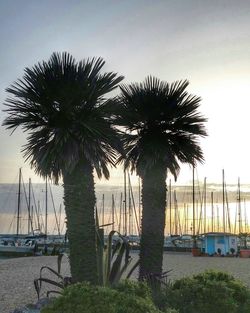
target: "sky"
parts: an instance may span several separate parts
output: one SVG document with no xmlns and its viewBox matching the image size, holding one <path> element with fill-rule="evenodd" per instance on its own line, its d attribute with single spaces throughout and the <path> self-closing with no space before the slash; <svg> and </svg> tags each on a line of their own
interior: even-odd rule
<svg viewBox="0 0 250 313">
<path fill-rule="evenodd" d="M 187 91 L 202 98 L 200 111 L 208 120 L 206 126 L 209 136 L 200 142 L 206 162 L 196 168 L 200 180 L 206 177 L 208 182 L 221 182 L 223 168 L 227 183 L 236 183 L 239 176 L 242 183 L 250 183 L 250 169 L 249 165 L 250 151 L 248 138 L 250 133 L 249 109 L 250 93 L 250 1 L 244 0 L 125 0 L 93 0 L 89 1 L 79 0 L 0 0 L 0 124 L 7 115 L 2 111 L 7 94 L 4 89 L 23 75 L 24 67 L 30 67 L 40 61 L 48 59 L 52 53 L 66 51 L 70 53 L 78 60 L 95 56 L 105 58 L 105 71 L 113 71 L 125 76 L 124 83 L 141 82 L 150 74 L 170 83 L 176 80 L 187 79 L 191 82 Z M 33 182 L 41 181 L 24 161 L 21 151 L 26 136 L 20 128 L 12 134 L 0 125 L 0 183 L 12 183 L 17 179 L 18 167 L 22 167 L 24 177 L 31 177 Z M 187 166 L 182 166 L 177 183 L 184 184 L 191 181 L 192 170 Z M 122 170 L 112 170 L 110 182 L 100 182 L 112 184 L 122 183 Z"/>
</svg>

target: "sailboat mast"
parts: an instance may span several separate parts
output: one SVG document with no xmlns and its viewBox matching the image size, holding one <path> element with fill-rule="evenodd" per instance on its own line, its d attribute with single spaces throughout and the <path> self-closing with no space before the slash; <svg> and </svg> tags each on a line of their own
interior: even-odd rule
<svg viewBox="0 0 250 313">
<path fill-rule="evenodd" d="M 238 219 L 239 225 L 239 233 L 243 232 L 242 231 L 241 218 L 241 198 L 240 183 L 240 178 L 238 178 L 238 209 L 239 221 Z"/>
<path fill-rule="evenodd" d="M 138 188 L 138 200 L 139 216 L 139 234 L 141 231 L 141 188 L 140 179 L 139 177 Z"/>
<path fill-rule="evenodd" d="M 131 200 L 130 199 L 131 203 L 132 217 L 133 224 L 132 222 L 133 229 L 132 227 L 132 235 L 134 230 L 135 232 L 135 230 L 137 226 L 138 235 L 140 235 L 140 222 L 138 220 L 138 212 L 137 212 L 135 203 L 134 196 L 132 188 L 131 179 L 130 181 L 130 177 L 128 174 L 129 184 L 129 188 L 130 192 L 129 192 Z M 133 212 L 134 214 L 134 220 L 133 217 Z"/>
<path fill-rule="evenodd" d="M 124 234 L 126 237 L 127 233 L 127 188 L 126 183 L 127 185 L 126 180 L 126 171 L 124 167 Z"/>
<path fill-rule="evenodd" d="M 128 211 L 129 214 L 128 218 L 129 216 L 128 223 L 128 234 L 131 235 L 132 235 L 133 231 L 133 218 L 132 213 L 131 196 L 131 185 L 129 173 L 128 174 Z"/>
<path fill-rule="evenodd" d="M 195 168 L 193 165 L 193 190 L 192 194 L 193 198 L 193 236 L 195 239 L 195 233 L 196 235 L 195 229 L 195 225 L 196 227 L 195 222 L 195 184 L 194 180 L 195 172 Z M 195 240 L 194 241 L 195 243 Z"/>
<path fill-rule="evenodd" d="M 115 221 L 114 216 L 114 210 L 115 204 L 114 200 L 114 196 L 112 193 L 112 231 L 114 231 L 114 225 Z"/>
<path fill-rule="evenodd" d="M 219 210 L 219 206 L 217 206 L 217 230 L 219 233 L 220 229 L 220 221 Z"/>
<path fill-rule="evenodd" d="M 46 175 L 45 186 L 45 234 L 47 238 L 47 228 L 48 212 L 48 190 L 47 181 L 47 177 Z"/>
<path fill-rule="evenodd" d="M 196 216 L 195 207 L 195 166 L 193 163 L 193 188 L 192 192 L 193 196 L 193 226 L 192 224 L 193 228 L 193 248 L 196 249 L 197 247 L 196 229 L 196 225 L 195 220 Z M 198 204 L 197 207 L 198 209 Z M 197 215 L 198 217 L 198 212 Z"/>
<path fill-rule="evenodd" d="M 246 203 L 245 198 L 243 199 L 244 203 L 244 230 L 245 234 L 247 231 L 247 220 L 246 207 Z"/>
<path fill-rule="evenodd" d="M 229 208 L 228 196 L 227 192 L 226 183 L 225 184 L 225 194 L 226 198 L 227 212 L 227 220 L 229 233 L 231 233 L 231 222 Z"/>
<path fill-rule="evenodd" d="M 18 195 L 18 206 L 17 210 L 18 208 L 17 213 L 17 224 L 16 235 L 18 238 L 19 234 L 20 218 L 20 209 L 21 193 L 21 168 L 19 170 L 19 180 Z"/>
<path fill-rule="evenodd" d="M 61 233 L 61 220 L 62 210 L 62 206 L 60 203 L 59 210 L 59 220 L 58 224 L 59 230 L 59 236 Z"/>
<path fill-rule="evenodd" d="M 105 224 L 104 219 L 105 204 L 105 197 L 103 193 L 102 198 L 102 225 L 104 225 Z"/>
<path fill-rule="evenodd" d="M 55 219 L 58 233 L 59 237 L 60 235 L 60 228 L 57 216 L 57 214 L 56 210 L 53 196 L 52 191 L 51 185 L 49 183 L 50 195 L 51 199 L 54 212 Z"/>
<path fill-rule="evenodd" d="M 212 232 L 214 232 L 214 201 L 213 192 L 211 192 L 211 209 L 212 213 L 211 211 L 212 219 Z"/>
<path fill-rule="evenodd" d="M 204 179 L 204 232 L 205 234 L 207 229 L 206 220 L 206 176 Z"/>
<path fill-rule="evenodd" d="M 31 208 L 31 178 L 29 178 L 29 183 L 28 188 L 29 186 L 28 193 L 28 235 L 31 231 L 33 235 L 34 234 L 33 219 L 33 205 Z M 26 199 L 27 201 L 27 198 Z"/>
<path fill-rule="evenodd" d="M 121 191 L 120 197 L 120 201 L 119 216 L 119 221 L 118 228 L 118 232 L 121 233 L 122 218 L 122 211 L 123 203 L 122 198 L 123 200 L 123 195 Z"/>
<path fill-rule="evenodd" d="M 31 227 L 32 219 L 33 218 L 31 212 L 31 178 L 29 178 L 28 194 L 28 234 L 30 233 L 30 229 L 33 227 Z"/>
<path fill-rule="evenodd" d="M 225 234 L 225 183 L 224 168 L 222 171 L 222 180 L 223 196 L 223 231 Z"/>
<path fill-rule="evenodd" d="M 184 211 L 184 232 L 186 235 L 187 231 L 187 216 L 186 207 L 186 203 L 184 203 L 184 209 L 183 207 Z"/>
<path fill-rule="evenodd" d="M 169 187 L 169 212 L 170 216 L 169 225 L 170 237 L 172 233 L 172 203 L 171 192 L 172 194 L 171 187 L 171 180 L 170 178 Z"/>
<path fill-rule="evenodd" d="M 174 206 L 175 210 L 175 221 L 174 219 L 175 227 L 175 235 L 179 234 L 178 233 L 178 215 L 177 217 L 178 212 L 178 208 L 177 201 L 176 192 L 174 189 L 174 202 L 175 208 Z"/>
</svg>

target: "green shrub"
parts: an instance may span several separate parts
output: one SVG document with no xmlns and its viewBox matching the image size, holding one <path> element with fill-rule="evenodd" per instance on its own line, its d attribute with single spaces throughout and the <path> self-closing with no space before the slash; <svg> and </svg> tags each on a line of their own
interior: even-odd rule
<svg viewBox="0 0 250 313">
<path fill-rule="evenodd" d="M 140 297 L 145 298 L 150 298 L 151 300 L 151 291 L 147 284 L 144 282 L 140 282 L 128 280 L 122 280 L 115 288 L 116 290 L 120 292 L 125 292 L 125 293 Z"/>
<path fill-rule="evenodd" d="M 71 285 L 64 290 L 63 295 L 59 297 L 49 306 L 43 309 L 41 313 L 161 313 L 155 306 L 149 296 L 149 291 L 145 285 L 140 285 L 136 286 L 136 283 L 125 282 L 117 286 L 117 290 L 106 287 L 95 287 L 85 283 Z M 168 313 L 175 313 L 170 311 L 165 311 Z M 139 290 L 139 286 L 142 286 L 141 290 Z"/>
<path fill-rule="evenodd" d="M 205 271 L 207 272 L 189 277 L 183 278 L 174 282 L 173 284 L 165 288 L 164 293 L 164 297 L 161 297 L 160 307 L 172 307 L 178 309 L 180 313 L 250 313 L 250 290 L 232 276 L 226 273 L 213 271 Z"/>
</svg>

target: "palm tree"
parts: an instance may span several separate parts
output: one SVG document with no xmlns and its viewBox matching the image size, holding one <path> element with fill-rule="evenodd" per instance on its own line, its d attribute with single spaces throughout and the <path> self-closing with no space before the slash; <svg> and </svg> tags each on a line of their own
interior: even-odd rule
<svg viewBox="0 0 250 313">
<path fill-rule="evenodd" d="M 179 163 L 187 163 L 193 165 L 198 161 L 203 161 L 203 154 L 198 141 L 198 137 L 207 135 L 204 126 L 206 119 L 197 112 L 201 99 L 196 96 L 189 95 L 186 89 L 189 84 L 187 80 L 179 81 L 169 84 L 149 75 L 143 83 L 138 84 L 122 85 L 120 99 L 122 110 L 119 106 L 120 113 L 117 119 L 117 124 L 124 127 L 126 131 L 123 139 L 126 152 L 125 168 L 130 167 L 131 171 L 135 171 L 142 178 L 142 205 L 143 209 L 142 216 L 140 260 L 139 280 L 149 276 L 161 275 L 162 271 L 166 199 L 166 180 L 168 171 L 176 178 L 180 169 Z"/>
<path fill-rule="evenodd" d="M 97 283 L 97 264 L 95 232 L 95 194 L 93 173 L 95 169 L 99 179 L 103 174 L 105 178 L 109 178 L 108 165 L 115 165 L 117 151 L 121 151 L 121 145 L 117 132 L 113 127 L 110 120 L 112 101 L 105 98 L 105 94 L 113 90 L 123 78 L 115 73 L 110 72 L 102 74 L 100 72 L 105 62 L 100 58 L 89 59 L 78 62 L 69 54 L 65 53 L 53 53 L 49 60 L 39 63 L 31 68 L 26 68 L 23 78 L 18 80 L 5 90 L 10 94 L 5 103 L 8 114 L 2 125 L 14 131 L 19 125 L 28 134 L 27 141 L 22 150 L 25 157 L 37 174 L 52 179 L 56 184 L 62 177 L 64 189 L 64 200 L 67 222 L 67 233 L 69 241 L 71 274 L 74 282 L 86 280 L 92 283 Z"/>
</svg>

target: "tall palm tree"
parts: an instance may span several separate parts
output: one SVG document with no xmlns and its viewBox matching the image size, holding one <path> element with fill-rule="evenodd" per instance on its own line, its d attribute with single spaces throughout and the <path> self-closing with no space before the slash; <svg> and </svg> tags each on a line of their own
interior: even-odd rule
<svg viewBox="0 0 250 313">
<path fill-rule="evenodd" d="M 127 156 L 124 166 L 134 171 L 142 178 L 142 203 L 143 209 L 142 216 L 140 262 L 139 278 L 143 279 L 149 275 L 160 275 L 162 271 L 166 200 L 166 180 L 168 170 L 176 178 L 180 169 L 180 163 L 187 163 L 193 165 L 198 161 L 203 161 L 203 154 L 198 141 L 198 137 L 207 135 L 204 126 L 205 119 L 198 112 L 201 99 L 196 96 L 189 95 L 186 89 L 189 84 L 187 80 L 179 81 L 170 84 L 150 76 L 142 83 L 138 84 L 122 85 L 120 99 L 122 110 L 119 106 L 118 125 L 125 127 L 124 144 Z"/>
<path fill-rule="evenodd" d="M 100 58 L 89 59 L 78 62 L 69 54 L 65 53 L 53 53 L 49 60 L 39 63 L 31 68 L 26 68 L 23 78 L 18 80 L 5 90 L 9 95 L 5 103 L 8 114 L 2 125 L 14 131 L 19 125 L 28 134 L 27 141 L 22 150 L 26 160 L 30 162 L 36 173 L 44 177 L 48 176 L 57 183 L 62 176 L 64 189 L 64 200 L 67 222 L 67 227 L 70 251 L 70 263 L 73 282 L 86 280 L 92 283 L 97 283 L 97 262 L 95 238 L 95 194 L 93 173 L 95 169 L 98 177 L 109 178 L 108 165 L 115 165 L 117 151 L 121 151 L 121 145 L 117 133 L 110 121 L 112 101 L 105 98 L 105 94 L 113 90 L 123 78 L 115 73 L 110 72 L 102 74 L 100 72 L 105 62 Z"/>
</svg>

